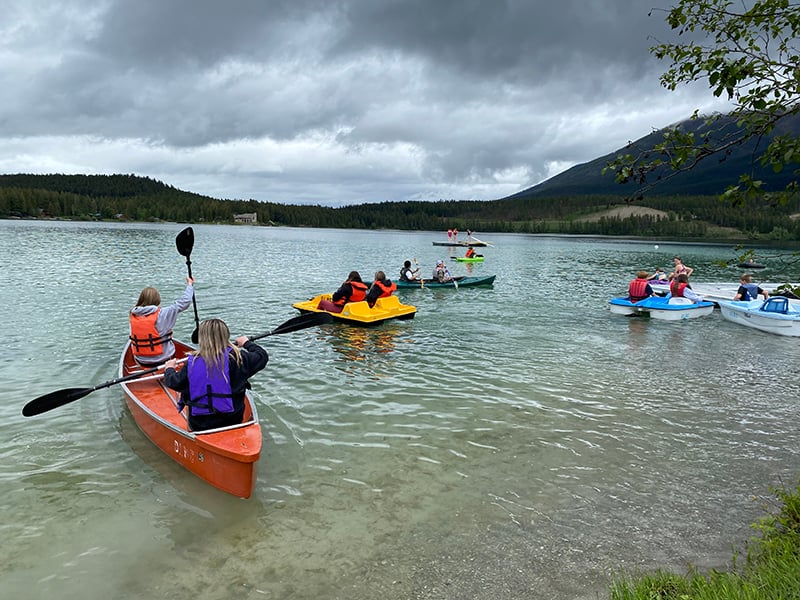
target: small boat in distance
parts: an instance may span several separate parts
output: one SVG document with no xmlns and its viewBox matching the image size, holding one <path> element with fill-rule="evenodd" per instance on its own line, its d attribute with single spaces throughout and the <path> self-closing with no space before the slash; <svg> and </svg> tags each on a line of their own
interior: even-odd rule
<svg viewBox="0 0 800 600">
<path fill-rule="evenodd" d="M 682 320 L 704 316 L 712 313 L 715 306 L 713 302 L 704 301 L 697 303 L 682 297 L 671 298 L 656 296 L 652 296 L 643 300 L 633 303 L 626 297 L 612 298 L 609 303 L 612 314 L 631 316 L 637 315 L 646 316 L 656 319 L 673 321 Z"/>
<path fill-rule="evenodd" d="M 245 414 L 242 424 L 195 432 L 190 430 L 184 412 L 178 412 L 179 393 L 166 387 L 163 382 L 163 374 L 138 378 L 121 384 L 128 407 L 139 429 L 164 453 L 194 474 L 220 490 L 242 498 L 249 498 L 254 490 L 257 472 L 256 464 L 260 456 L 262 445 L 262 431 L 259 423 L 255 405 L 249 393 L 245 396 Z M 129 343 L 123 351 L 119 366 L 119 376 L 125 377 L 143 369 L 135 360 Z M 186 344 L 173 340 L 176 348 L 175 358 L 184 358 L 194 349 Z"/>
<path fill-rule="evenodd" d="M 457 262 L 472 263 L 483 262 L 485 258 L 481 255 L 476 255 L 469 257 L 463 256 L 465 257 L 454 257 L 454 260 L 459 261 Z"/>
<path fill-rule="evenodd" d="M 429 288 L 433 289 L 446 288 L 455 288 L 455 284 L 451 281 L 440 282 L 434 279 L 425 279 L 414 281 L 405 281 L 399 280 L 395 281 L 398 289 L 422 289 Z M 459 288 L 466 287 L 491 287 L 497 275 L 491 275 L 489 276 L 479 277 L 459 276 L 454 278 Z"/>
<path fill-rule="evenodd" d="M 490 245 L 486 242 L 485 242 L 475 240 L 471 241 L 437 241 L 431 242 L 435 246 L 460 247 L 485 247 Z"/>
</svg>

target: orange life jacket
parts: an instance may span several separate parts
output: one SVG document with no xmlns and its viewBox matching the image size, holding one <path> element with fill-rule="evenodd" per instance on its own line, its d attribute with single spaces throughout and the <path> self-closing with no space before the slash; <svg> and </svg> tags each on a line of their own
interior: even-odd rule
<svg viewBox="0 0 800 600">
<path fill-rule="evenodd" d="M 366 297 L 368 286 L 361 282 L 350 281 L 349 283 L 351 288 L 351 294 L 349 298 L 340 298 L 335 304 L 342 305 L 349 302 L 356 302 L 363 301 Z"/>
<path fill-rule="evenodd" d="M 646 288 L 649 282 L 645 279 L 637 278 L 630 282 L 628 294 L 630 302 L 636 302 L 647 298 Z"/>
<path fill-rule="evenodd" d="M 475 251 L 471 246 L 467 251 L 465 257 L 467 258 L 471 258 L 475 253 Z"/>
<path fill-rule="evenodd" d="M 377 280 L 373 283 L 378 286 L 382 291 L 381 295 L 378 297 L 386 297 L 391 296 L 393 292 L 397 289 L 396 283 L 390 281 L 390 285 L 386 285 L 384 281 L 379 281 Z"/>
<path fill-rule="evenodd" d="M 130 338 L 134 355 L 144 357 L 157 356 L 163 353 L 163 344 L 172 339 L 172 330 L 161 336 L 156 329 L 156 323 L 160 310 L 160 308 L 151 314 L 144 316 L 130 315 L 130 327 L 131 333 Z"/>
</svg>

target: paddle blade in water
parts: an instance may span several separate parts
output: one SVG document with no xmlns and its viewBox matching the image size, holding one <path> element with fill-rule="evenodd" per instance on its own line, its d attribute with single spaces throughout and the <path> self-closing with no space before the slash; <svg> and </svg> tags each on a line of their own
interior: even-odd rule
<svg viewBox="0 0 800 600">
<path fill-rule="evenodd" d="M 54 409 L 77 400 L 91 393 L 96 388 L 69 388 L 49 393 L 39 397 L 29 402 L 23 407 L 22 412 L 23 416 L 28 417 L 37 415 Z"/>
</svg>

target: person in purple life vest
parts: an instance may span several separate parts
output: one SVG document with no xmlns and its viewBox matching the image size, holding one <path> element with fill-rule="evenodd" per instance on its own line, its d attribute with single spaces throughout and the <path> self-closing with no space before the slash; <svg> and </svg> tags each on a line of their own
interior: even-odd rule
<svg viewBox="0 0 800 600">
<path fill-rule="evenodd" d="M 177 370 L 177 359 L 171 359 L 165 363 L 164 383 L 170 388 L 181 393 L 178 411 L 187 407 L 188 426 L 195 431 L 213 429 L 242 423 L 245 406 L 245 393 L 248 386 L 248 379 L 267 365 L 268 355 L 266 350 L 252 341 L 246 336 L 240 336 L 231 344 L 229 327 L 221 319 L 209 319 L 201 322 L 198 328 L 198 349 L 188 357 L 185 368 Z"/>
</svg>

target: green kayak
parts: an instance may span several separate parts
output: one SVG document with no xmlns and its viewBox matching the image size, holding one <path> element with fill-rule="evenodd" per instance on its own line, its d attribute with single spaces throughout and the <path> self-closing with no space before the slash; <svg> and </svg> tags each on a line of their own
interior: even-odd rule
<svg viewBox="0 0 800 600">
<path fill-rule="evenodd" d="M 395 281 L 398 289 L 424 289 L 429 288 L 433 289 L 444 288 L 455 288 L 453 281 L 441 282 L 431 279 L 425 279 L 421 281 Z M 490 276 L 478 277 L 460 276 L 455 278 L 459 288 L 466 287 L 491 287 L 495 279 L 495 274 Z"/>
</svg>

